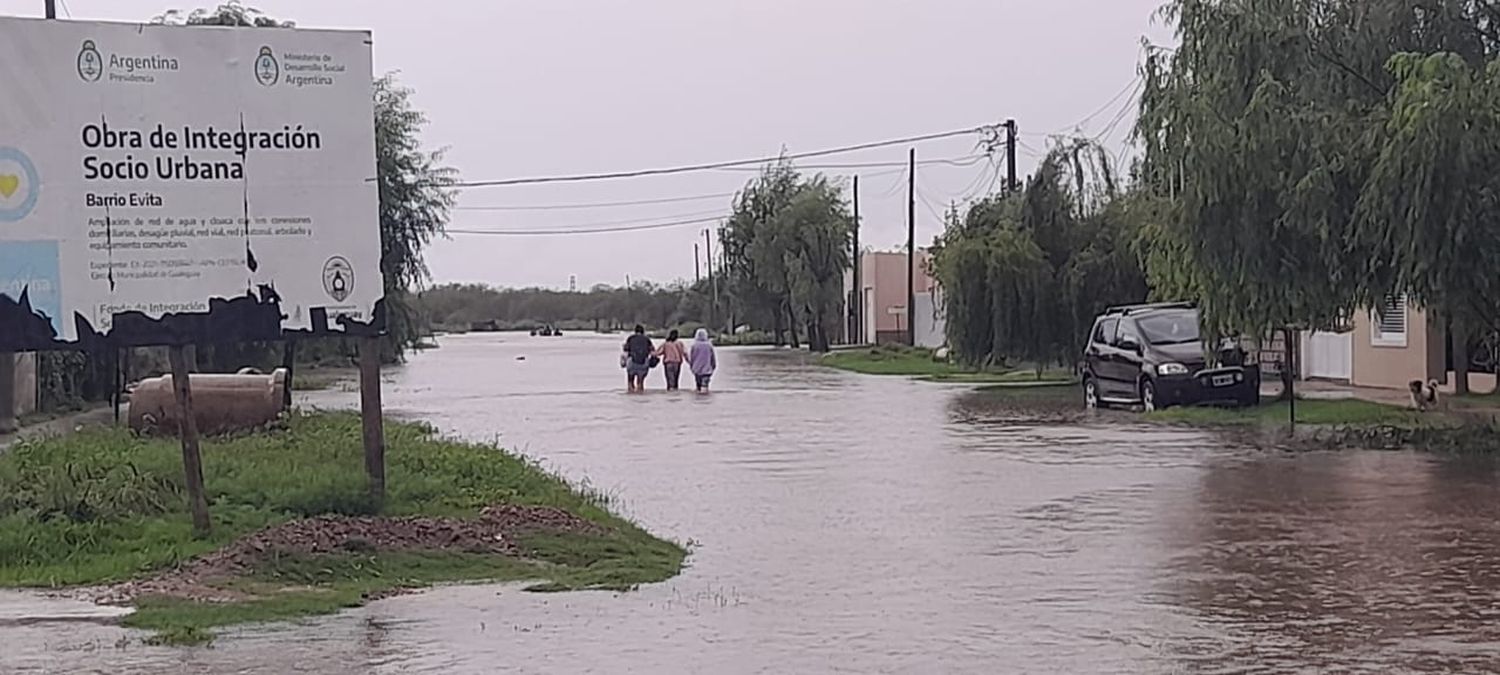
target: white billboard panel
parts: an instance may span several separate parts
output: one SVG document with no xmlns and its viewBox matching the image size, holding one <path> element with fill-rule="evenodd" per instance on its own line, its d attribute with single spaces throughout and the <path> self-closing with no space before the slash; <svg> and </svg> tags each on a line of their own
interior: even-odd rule
<svg viewBox="0 0 1500 675">
<path fill-rule="evenodd" d="M 371 330 L 382 291 L 373 119 L 371 46 L 368 32 L 168 26 L 0 18 L 0 337 L 0 349 L 39 349 L 113 336 L 118 344 L 143 344 L 198 339 L 269 339 L 284 331 Z"/>
</svg>

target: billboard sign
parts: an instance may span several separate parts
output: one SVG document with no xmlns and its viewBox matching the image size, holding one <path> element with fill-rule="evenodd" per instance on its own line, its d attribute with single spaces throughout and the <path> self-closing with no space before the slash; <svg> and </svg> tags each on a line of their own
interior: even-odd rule
<svg viewBox="0 0 1500 675">
<path fill-rule="evenodd" d="M 91 346 L 107 339 L 114 345 L 276 339 L 288 334 L 371 333 L 383 328 L 378 196 L 374 141 L 371 44 L 368 32 L 143 25 L 0 18 L 0 292 L 0 352 Z"/>
</svg>

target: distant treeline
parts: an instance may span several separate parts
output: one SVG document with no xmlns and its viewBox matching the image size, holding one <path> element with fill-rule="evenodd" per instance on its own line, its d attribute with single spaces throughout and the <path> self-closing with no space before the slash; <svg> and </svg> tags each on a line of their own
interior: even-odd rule
<svg viewBox="0 0 1500 675">
<path fill-rule="evenodd" d="M 563 329 L 623 329 L 639 324 L 654 328 L 707 323 L 712 311 L 712 293 L 707 281 L 695 285 L 676 283 L 663 286 L 648 282 L 639 282 L 627 287 L 596 286 L 586 291 L 565 291 L 537 288 L 499 288 L 478 284 L 448 284 L 422 291 L 417 298 L 418 310 L 432 330 L 454 332 L 480 329 L 497 330 L 523 330 L 547 326 Z"/>
</svg>

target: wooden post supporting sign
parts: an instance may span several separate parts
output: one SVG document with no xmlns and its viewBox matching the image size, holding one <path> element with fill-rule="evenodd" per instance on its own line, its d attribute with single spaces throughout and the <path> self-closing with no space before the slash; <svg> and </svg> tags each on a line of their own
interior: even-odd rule
<svg viewBox="0 0 1500 675">
<path fill-rule="evenodd" d="M 361 340 L 359 348 L 361 404 L 363 439 L 369 494 L 372 504 L 378 509 L 383 505 L 385 494 L 385 449 L 380 377 L 380 354 L 381 342 L 379 337 L 366 337 Z"/>
<path fill-rule="evenodd" d="M 196 417 L 193 409 L 187 346 L 174 344 L 170 349 L 170 359 L 174 392 L 176 401 L 186 486 L 195 535 L 204 537 L 211 531 L 211 523 L 205 493 L 197 424 Z"/>
</svg>

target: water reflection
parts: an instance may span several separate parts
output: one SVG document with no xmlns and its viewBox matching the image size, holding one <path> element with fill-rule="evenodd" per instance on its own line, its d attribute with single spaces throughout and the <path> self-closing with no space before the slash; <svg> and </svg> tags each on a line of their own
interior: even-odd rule
<svg viewBox="0 0 1500 675">
<path fill-rule="evenodd" d="M 1223 458 L 1209 462 L 1192 507 L 1180 513 L 1182 539 L 1173 543 L 1185 552 L 1170 567 L 1170 595 L 1202 619 L 1203 633 L 1178 645 L 1199 664 L 1243 672 L 1243 665 L 1253 663 L 1266 673 L 1298 668 L 1346 668 L 1363 671 L 1490 672 L 1500 667 L 1500 533 L 1496 527 L 1495 462 L 1487 458 L 1438 458 L 1405 453 L 1321 453 L 1301 456 L 1265 456 L 1250 460 Z"/>
<path fill-rule="evenodd" d="M 615 338 L 475 335 L 453 338 L 391 375 L 386 397 L 396 414 L 426 419 L 456 435 L 499 441 L 616 497 L 619 507 L 658 533 L 695 544 L 689 570 L 674 580 L 632 593 L 527 594 L 512 586 L 458 587 L 399 597 L 310 623 L 238 630 L 208 650 L 115 647 L 124 631 L 97 627 L 0 627 L 0 672 L 434 672 L 1107 672 L 1487 670 L 1496 651 L 1497 475 L 1493 462 L 1445 460 L 1410 454 L 1333 453 L 1296 456 L 1258 450 L 1209 433 L 1141 426 L 1130 414 L 1080 416 L 1071 391 L 1019 398 L 896 379 L 864 377 L 811 367 L 801 355 L 765 350 L 723 350 L 715 394 L 624 394 Z M 322 405 L 347 405 L 349 393 L 315 396 Z"/>
</svg>

